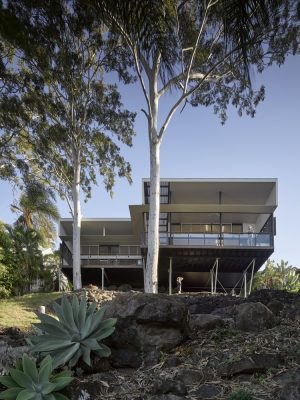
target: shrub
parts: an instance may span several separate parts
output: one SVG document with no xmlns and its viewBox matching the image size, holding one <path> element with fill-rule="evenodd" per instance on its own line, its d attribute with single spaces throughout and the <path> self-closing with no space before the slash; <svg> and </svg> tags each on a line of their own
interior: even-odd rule
<svg viewBox="0 0 300 400">
<path fill-rule="evenodd" d="M 11 294 L 10 291 L 3 286 L 0 286 L 0 299 L 4 299 L 9 298 Z"/>
<path fill-rule="evenodd" d="M 57 392 L 67 386 L 73 379 L 70 375 L 70 372 L 64 371 L 56 375 L 52 375 L 53 368 L 51 356 L 44 358 L 40 364 L 40 368 L 38 369 L 35 364 L 28 356 L 24 355 L 21 363 L 14 369 L 10 369 L 10 375 L 0 377 L 0 383 L 8 388 L 0 394 L 0 399 L 9 400 L 17 399 L 18 400 L 68 400 L 68 398 L 60 393 Z"/>
<path fill-rule="evenodd" d="M 29 355 L 29 346 L 23 346 L 13 347 L 9 346 L 6 342 L 2 341 L 0 341 L 0 375 L 7 375 L 9 372 L 10 368 L 11 368 L 21 361 L 24 354 Z M 30 357 L 31 359 L 35 360 L 32 356 L 31 354 Z"/>
<path fill-rule="evenodd" d="M 254 398 L 252 394 L 248 390 L 244 389 L 239 389 L 233 392 L 227 397 L 226 396 L 226 400 L 254 400 Z"/>
<path fill-rule="evenodd" d="M 101 357 L 108 357 L 111 353 L 109 347 L 99 342 L 103 339 L 111 335 L 115 329 L 116 319 L 109 319 L 103 320 L 105 310 L 104 306 L 96 312 L 96 301 L 87 306 L 86 296 L 80 302 L 75 294 L 72 298 L 69 300 L 64 296 L 60 305 L 55 302 L 53 308 L 58 319 L 52 317 L 48 315 L 39 315 L 41 323 L 36 325 L 40 334 L 29 339 L 29 343 L 33 345 L 32 351 L 39 352 L 43 355 L 51 355 L 53 359 L 53 363 L 55 367 L 68 363 L 70 367 L 75 366 L 80 358 L 88 365 L 91 366 L 91 352 L 95 352 Z"/>
</svg>

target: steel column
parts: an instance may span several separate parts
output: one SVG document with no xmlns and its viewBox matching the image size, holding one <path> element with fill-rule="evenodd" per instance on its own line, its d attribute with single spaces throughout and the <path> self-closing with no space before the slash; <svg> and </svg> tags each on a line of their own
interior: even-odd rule
<svg viewBox="0 0 300 400">
<path fill-rule="evenodd" d="M 247 271 L 245 271 L 244 276 L 244 298 L 247 298 Z"/>
<path fill-rule="evenodd" d="M 105 271 L 104 267 L 101 268 L 102 272 L 102 278 L 101 282 L 102 286 L 102 290 L 104 290 L 104 269 Z"/>
<path fill-rule="evenodd" d="M 173 294 L 172 293 L 172 257 L 170 258 L 169 267 L 169 295 Z"/>
<path fill-rule="evenodd" d="M 255 259 L 253 259 L 252 266 L 251 276 L 250 280 L 249 287 L 248 295 L 250 295 L 252 290 L 252 286 L 254 273 L 255 263 Z"/>
</svg>

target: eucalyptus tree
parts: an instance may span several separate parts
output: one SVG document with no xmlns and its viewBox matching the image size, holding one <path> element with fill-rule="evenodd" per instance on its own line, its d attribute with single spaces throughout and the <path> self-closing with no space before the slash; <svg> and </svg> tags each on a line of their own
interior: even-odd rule
<svg viewBox="0 0 300 400">
<path fill-rule="evenodd" d="M 13 60 L 6 58 L 7 68 L 17 83 L 17 90 L 1 96 L 0 111 L 6 109 L 9 121 L 1 114 L 2 128 L 7 138 L 11 131 L 11 120 L 20 128 L 17 138 L 22 138 L 22 144 L 26 143 L 25 164 L 31 174 L 35 174 L 43 183 L 55 188 L 68 203 L 73 220 L 73 289 L 81 289 L 80 252 L 81 209 L 81 191 L 88 199 L 91 195 L 92 186 L 97 183 L 97 174 L 101 175 L 106 189 L 111 192 L 116 176 L 125 177 L 130 181 L 130 166 L 121 155 L 121 150 L 115 139 L 122 144 L 130 146 L 132 142 L 134 114 L 123 108 L 117 86 L 104 81 L 106 74 L 114 68 L 118 77 L 126 83 L 132 80 L 122 59 L 126 56 L 125 49 L 113 38 L 108 39 L 106 34 L 96 25 L 92 15 L 88 16 L 88 21 L 81 13 L 74 2 L 66 0 L 31 1 L 23 0 L 8 0 L 1 7 L 1 21 L 0 36 L 14 48 Z M 12 29 L 13 26 L 21 29 Z"/>
<path fill-rule="evenodd" d="M 99 17 L 99 21 L 104 19 L 110 28 L 112 37 L 117 36 L 130 51 L 134 62 L 135 73 L 145 99 L 146 108 L 141 111 L 146 115 L 150 154 L 150 198 L 147 247 L 148 247 L 145 281 L 145 291 L 150 292 L 157 292 L 158 285 L 157 278 L 159 243 L 160 177 L 160 148 L 167 128 L 175 112 L 188 104 L 195 106 L 212 106 L 214 113 L 220 115 L 222 123 L 226 121 L 228 105 L 233 104 L 241 115 L 245 113 L 254 117 L 256 107 L 264 98 L 264 87 L 254 90 L 251 85 L 250 75 L 252 71 L 262 72 L 265 67 L 275 62 L 282 63 L 289 52 L 294 53 L 298 51 L 298 33 L 297 2 L 272 0 L 133 0 L 92 0 L 88 3 Z M 161 102 L 166 96 L 174 102 L 164 116 L 160 107 Z"/>
</svg>

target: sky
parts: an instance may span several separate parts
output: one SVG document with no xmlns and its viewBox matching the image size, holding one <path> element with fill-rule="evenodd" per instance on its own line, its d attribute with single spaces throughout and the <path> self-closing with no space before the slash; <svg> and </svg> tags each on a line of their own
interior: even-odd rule
<svg viewBox="0 0 300 400">
<path fill-rule="evenodd" d="M 211 108 L 194 108 L 187 106 L 182 113 L 177 112 L 167 130 L 161 149 L 161 178 L 278 178 L 278 207 L 275 213 L 277 221 L 277 235 L 275 239 L 275 251 L 271 258 L 278 262 L 282 259 L 294 266 L 300 267 L 299 251 L 300 203 L 300 56 L 288 58 L 285 64 L 280 67 L 273 66 L 260 75 L 252 74 L 253 86 L 258 88 L 263 83 L 266 88 L 266 98 L 258 107 L 254 119 L 247 116 L 239 117 L 234 107 L 229 110 L 227 122 L 223 127 Z M 133 182 L 131 186 L 123 179 L 116 182 L 113 199 L 105 191 L 100 178 L 98 187 L 94 188 L 92 199 L 82 205 L 82 217 L 99 218 L 129 218 L 129 204 L 139 204 L 142 200 L 142 178 L 149 177 L 149 151 L 146 118 L 140 110 L 145 105 L 139 85 L 129 85 L 121 89 L 123 103 L 129 110 L 137 112 L 135 127 L 136 135 L 132 148 L 123 148 L 123 155 L 131 163 Z M 10 206 L 15 195 L 7 182 L 0 182 L 0 220 L 11 223 L 16 219 L 16 215 L 11 213 Z M 58 201 L 61 217 L 71 217 L 66 203 Z M 162 113 L 166 111 L 173 98 L 169 97 L 162 105 Z"/>
</svg>

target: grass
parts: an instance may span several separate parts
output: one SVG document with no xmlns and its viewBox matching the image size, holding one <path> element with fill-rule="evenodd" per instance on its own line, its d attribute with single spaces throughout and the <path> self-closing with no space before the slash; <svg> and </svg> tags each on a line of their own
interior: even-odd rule
<svg viewBox="0 0 300 400">
<path fill-rule="evenodd" d="M 17 327 L 24 331 L 30 331 L 32 323 L 39 322 L 36 313 L 38 307 L 42 305 L 47 306 L 53 301 L 61 295 L 57 292 L 53 292 L 51 293 L 33 293 L 18 297 L 14 297 L 9 299 L 0 300 L 0 329 L 11 327 Z"/>
</svg>

